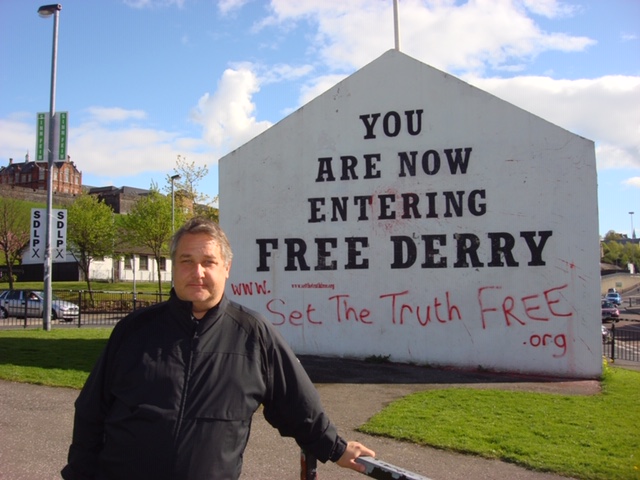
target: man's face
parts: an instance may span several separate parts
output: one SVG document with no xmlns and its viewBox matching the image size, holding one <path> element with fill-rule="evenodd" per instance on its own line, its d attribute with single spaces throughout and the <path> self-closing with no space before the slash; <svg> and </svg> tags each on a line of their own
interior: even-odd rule
<svg viewBox="0 0 640 480">
<path fill-rule="evenodd" d="M 220 246 L 205 233 L 186 234 L 180 239 L 175 252 L 175 263 L 173 267 L 173 275 L 175 292 L 181 300 L 193 302 L 193 314 L 196 318 L 200 318 L 211 308 L 218 304 L 222 297 L 227 279 L 229 275 L 230 265 L 225 265 L 222 258 Z"/>
</svg>

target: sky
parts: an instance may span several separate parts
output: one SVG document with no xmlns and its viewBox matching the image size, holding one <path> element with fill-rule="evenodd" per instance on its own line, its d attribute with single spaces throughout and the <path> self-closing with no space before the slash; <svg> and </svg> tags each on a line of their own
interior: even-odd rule
<svg viewBox="0 0 640 480">
<path fill-rule="evenodd" d="M 96 186 L 166 187 L 179 157 L 210 172 L 196 187 L 213 200 L 218 193 L 218 160 L 395 46 L 392 0 L 63 0 L 59 20 L 55 110 L 69 112 L 68 154 L 83 174 L 83 185 Z M 599 230 L 601 236 L 612 230 L 632 237 L 632 229 L 640 233 L 640 0 L 398 0 L 400 50 L 413 58 L 455 76 L 595 143 L 598 178 Z M 0 166 L 35 156 L 36 114 L 49 111 L 54 19 L 40 17 L 36 12 L 43 2 L 30 0 L 1 0 L 0 15 Z"/>
</svg>

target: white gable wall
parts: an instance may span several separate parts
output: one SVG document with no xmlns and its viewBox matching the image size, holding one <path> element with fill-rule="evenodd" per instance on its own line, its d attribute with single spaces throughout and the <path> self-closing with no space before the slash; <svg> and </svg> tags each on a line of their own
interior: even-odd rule
<svg viewBox="0 0 640 480">
<path fill-rule="evenodd" d="M 587 377 L 597 376 L 601 370 L 599 295 L 599 258 L 595 156 L 593 143 L 396 51 L 390 51 L 220 161 L 221 224 L 231 240 L 235 254 L 227 294 L 273 321 L 298 353 L 360 357 L 389 355 L 393 361 Z M 447 156 L 458 157 L 463 165 L 451 166 Z M 415 174 L 410 171 L 408 158 L 415 154 Z"/>
</svg>

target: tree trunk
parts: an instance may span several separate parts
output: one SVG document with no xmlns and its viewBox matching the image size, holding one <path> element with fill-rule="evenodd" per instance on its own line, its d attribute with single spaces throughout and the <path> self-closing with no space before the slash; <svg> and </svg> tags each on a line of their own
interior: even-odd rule
<svg viewBox="0 0 640 480">
<path fill-rule="evenodd" d="M 163 299 L 162 286 L 162 282 L 160 268 L 160 257 L 156 256 L 155 258 L 156 262 L 156 268 L 157 272 L 158 282 L 159 300 L 162 301 Z"/>
</svg>

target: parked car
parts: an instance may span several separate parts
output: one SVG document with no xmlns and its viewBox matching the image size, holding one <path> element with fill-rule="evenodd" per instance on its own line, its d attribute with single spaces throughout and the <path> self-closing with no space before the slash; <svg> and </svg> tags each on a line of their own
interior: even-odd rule
<svg viewBox="0 0 640 480">
<path fill-rule="evenodd" d="M 619 310 L 616 305 L 609 301 L 603 300 L 601 303 L 601 311 L 602 321 L 609 320 L 617 319 L 620 315 Z"/>
<path fill-rule="evenodd" d="M 44 294 L 40 291 L 13 289 L 15 290 L 6 290 L 0 293 L 0 318 L 7 318 L 8 316 L 21 317 L 30 317 L 43 318 Z M 67 321 L 73 321 L 77 319 L 79 315 L 79 307 L 72 303 L 59 298 L 54 295 L 52 297 L 52 309 L 51 318 Z"/>
<path fill-rule="evenodd" d="M 605 297 L 605 300 L 610 302 L 616 305 L 617 306 L 621 305 L 622 301 L 622 299 L 619 293 L 615 292 L 608 292 Z"/>
</svg>

